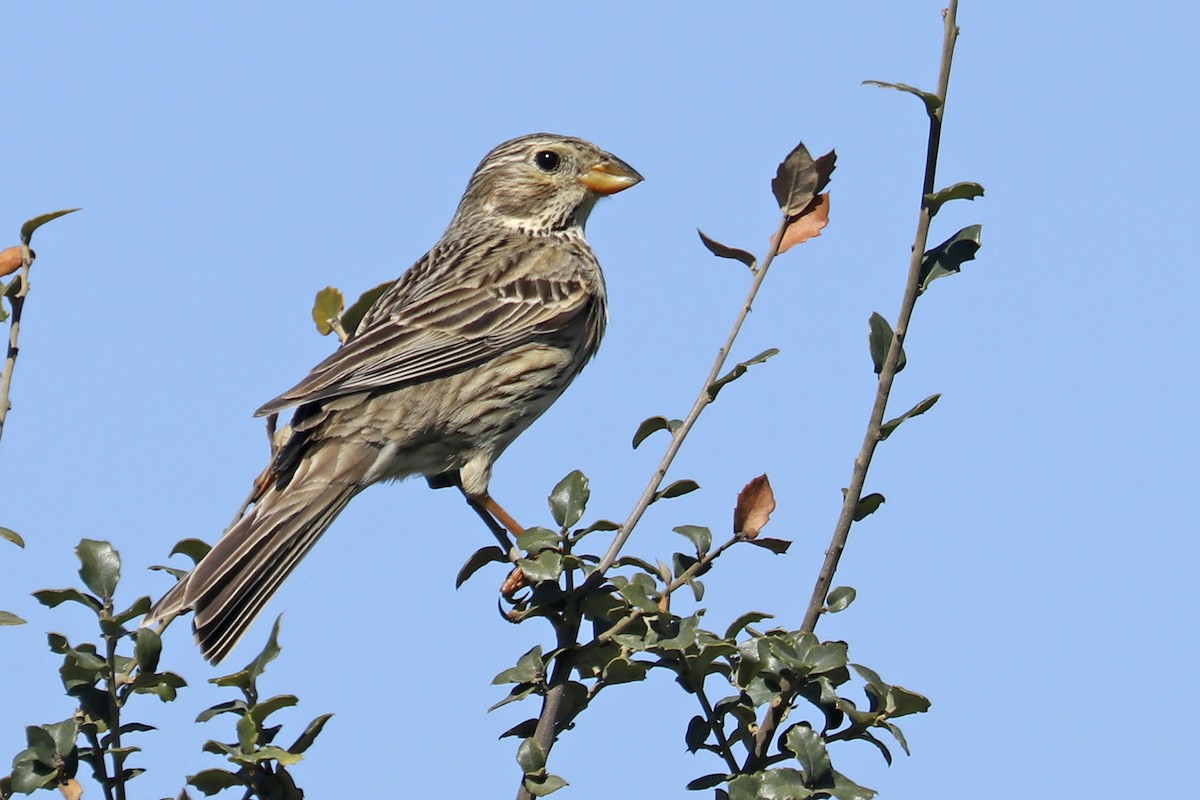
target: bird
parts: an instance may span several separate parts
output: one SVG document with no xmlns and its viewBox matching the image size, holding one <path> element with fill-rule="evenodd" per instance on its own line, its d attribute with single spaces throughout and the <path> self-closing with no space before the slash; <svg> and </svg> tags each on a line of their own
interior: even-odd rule
<svg viewBox="0 0 1200 800">
<path fill-rule="evenodd" d="M 204 658 L 214 665 L 228 656 L 277 589 L 351 500 L 369 485 L 421 475 L 434 487 L 456 485 L 475 509 L 487 512 L 516 535 L 521 527 L 488 493 L 494 462 L 560 395 L 596 353 L 607 323 L 606 287 L 600 266 L 583 233 L 595 202 L 644 180 L 632 166 L 584 139 L 538 132 L 506 141 L 490 151 L 474 171 L 449 226 L 434 246 L 381 293 L 339 348 L 313 368 L 297 385 L 261 406 L 255 416 L 271 416 L 294 407 L 292 419 L 252 495 L 252 503 L 211 548 L 150 610 L 142 625 L 163 625 L 191 610 L 194 636 Z"/>
</svg>

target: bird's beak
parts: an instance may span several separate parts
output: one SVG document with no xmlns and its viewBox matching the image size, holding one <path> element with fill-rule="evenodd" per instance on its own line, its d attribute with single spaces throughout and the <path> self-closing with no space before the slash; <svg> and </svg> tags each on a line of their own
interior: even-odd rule
<svg viewBox="0 0 1200 800">
<path fill-rule="evenodd" d="M 600 161 L 594 165 L 579 179 L 582 184 L 594 192 L 601 195 L 610 195 L 624 190 L 642 181 L 643 177 L 629 165 L 617 157 L 606 153 Z"/>
</svg>

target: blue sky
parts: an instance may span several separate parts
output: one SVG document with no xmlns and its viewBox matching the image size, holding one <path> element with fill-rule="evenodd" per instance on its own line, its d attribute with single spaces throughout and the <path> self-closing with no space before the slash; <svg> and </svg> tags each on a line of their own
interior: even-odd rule
<svg viewBox="0 0 1200 800">
<path fill-rule="evenodd" d="M 592 516 L 623 518 L 659 459 L 662 439 L 631 452 L 628 440 L 643 417 L 685 413 L 745 293 L 746 271 L 705 252 L 694 230 L 761 254 L 777 219 L 768 181 L 796 141 L 840 154 L 826 233 L 777 261 L 734 356 L 778 346 L 780 355 L 722 393 L 689 440 L 671 476 L 697 479 L 703 491 L 652 508 L 630 551 L 664 559 L 682 542 L 669 529 L 688 522 L 725 530 L 737 489 L 766 471 L 780 501 L 769 531 L 796 542 L 785 558 L 736 547 L 708 579 L 707 622 L 716 630 L 750 607 L 798 627 L 864 428 L 874 386 L 865 339 L 871 311 L 895 318 L 916 212 L 924 147 L 924 116 L 913 98 L 859 85 L 867 78 L 934 86 L 941 31 L 938 1 L 897 4 L 473 4 L 413 10 L 399 4 L 9 5 L 2 13 L 6 184 L 0 214 L 13 242 L 22 220 L 64 206 L 85 210 L 42 229 L 1 463 L 4 497 L 0 523 L 23 534 L 28 548 L 0 547 L 0 604 L 30 623 L 0 632 L 0 670 L 6 676 L 0 759 L 21 750 L 24 726 L 69 715 L 43 632 L 90 635 L 81 614 L 37 607 L 28 592 L 76 583 L 72 550 L 81 537 L 111 539 L 124 557 L 126 598 L 167 589 L 163 574 L 145 571 L 185 535 L 213 539 L 226 525 L 267 456 L 256 406 L 291 385 L 331 349 L 308 319 L 313 293 L 331 283 L 353 294 L 398 274 L 439 237 L 476 162 L 498 141 L 539 129 L 584 136 L 635 165 L 647 181 L 597 208 L 587 233 L 608 274 L 612 323 L 601 353 L 561 401 L 498 462 L 492 491 L 525 524 L 549 521 L 543 497 L 575 467 L 592 477 Z M 817 631 L 850 642 L 852 659 L 934 700 L 931 712 L 905 725 L 913 754 L 887 769 L 869 747 L 844 745 L 833 754 L 839 768 L 888 798 L 1167 795 L 1188 783 L 1194 756 L 1158 687 L 1191 679 L 1200 653 L 1190 618 L 1197 606 L 1195 370 L 1187 366 L 1200 282 L 1193 262 L 1196 10 L 1189 4 L 964 2 L 938 182 L 980 181 L 987 197 L 949 206 L 937 217 L 932 242 L 979 221 L 985 246 L 961 276 L 935 283 L 918 307 L 893 402 L 896 413 L 935 391 L 944 399 L 881 446 L 867 489 L 887 495 L 883 509 L 856 528 L 837 582 L 858 588 L 858 602 Z M 265 677 L 265 690 L 300 695 L 293 726 L 327 710 L 337 714 L 295 775 L 313 797 L 336 797 L 348 775 L 370 792 L 400 784 L 410 796 L 509 797 L 515 785 L 514 741 L 495 737 L 535 708 L 484 711 L 504 693 L 489 681 L 546 633 L 503 623 L 494 612 L 498 567 L 454 591 L 457 567 L 489 538 L 459 498 L 412 481 L 359 496 L 277 597 L 229 665 L 248 661 L 284 610 L 283 654 Z M 658 675 L 645 685 L 607 692 L 553 753 L 552 770 L 572 781 L 562 798 L 690 797 L 683 784 L 718 765 L 683 751 L 691 700 Z M 176 795 L 185 774 L 220 764 L 198 744 L 229 733 L 220 723 L 191 726 L 194 713 L 220 699 L 181 625 L 169 630 L 166 663 L 193 683 L 174 706 L 143 705 L 163 735 L 143 736 L 138 796 Z"/>
</svg>

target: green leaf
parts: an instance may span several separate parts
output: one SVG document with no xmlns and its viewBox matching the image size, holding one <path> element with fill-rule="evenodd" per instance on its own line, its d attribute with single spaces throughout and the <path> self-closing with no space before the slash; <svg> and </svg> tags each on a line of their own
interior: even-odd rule
<svg viewBox="0 0 1200 800">
<path fill-rule="evenodd" d="M 157 668 L 162 648 L 161 638 L 152 628 L 139 628 L 135 635 L 134 656 L 139 669 L 143 674 L 154 673 Z"/>
<path fill-rule="evenodd" d="M 916 713 L 925 713 L 931 706 L 929 699 L 920 694 L 907 690 L 902 687 L 893 685 L 888 693 L 885 710 L 889 717 L 894 718 Z"/>
<path fill-rule="evenodd" d="M 24 624 L 27 622 L 26 621 L 13 613 L 6 611 L 0 611 L 0 626 L 12 626 Z"/>
<path fill-rule="evenodd" d="M 578 469 L 568 474 L 556 485 L 548 499 L 551 512 L 556 523 L 562 528 L 568 528 L 576 524 L 582 516 L 590 497 L 588 478 Z"/>
<path fill-rule="evenodd" d="M 901 415 L 884 423 L 881 427 L 880 432 L 880 440 L 886 440 L 897 427 L 905 421 L 913 417 L 920 416 L 929 410 L 937 403 L 941 396 L 940 394 L 933 394 L 918 403 L 908 411 Z"/>
<path fill-rule="evenodd" d="M 517 537 L 517 547 L 524 552 L 534 554 L 547 550 L 553 550 L 558 548 L 561 540 L 560 534 L 547 528 L 534 526 L 526 529 Z"/>
<path fill-rule="evenodd" d="M 85 585 L 93 592 L 103 598 L 107 599 L 112 597 L 119 581 L 121 564 L 118 552 L 106 541 L 83 539 L 75 550 L 81 564 L 79 574 Z"/>
<path fill-rule="evenodd" d="M 177 542 L 171 551 L 169 555 L 181 554 L 186 556 L 195 564 L 199 562 L 211 549 L 211 545 L 197 538 L 186 538 Z"/>
<path fill-rule="evenodd" d="M 74 748 L 79 732 L 79 721 L 74 717 L 60 722 L 41 726 L 50 736 L 54 742 L 56 753 L 60 756 L 65 758 Z"/>
<path fill-rule="evenodd" d="M 98 599 L 72 588 L 57 590 L 41 590 L 31 593 L 41 604 L 51 608 L 56 607 L 64 602 L 77 602 L 88 607 L 97 612 L 101 609 L 102 604 Z"/>
<path fill-rule="evenodd" d="M 712 773 L 693 780 L 686 785 L 686 789 L 695 791 L 713 788 L 728 780 L 729 776 L 723 773 Z"/>
<path fill-rule="evenodd" d="M 289 694 L 277 695 L 258 703 L 249 709 L 246 715 L 259 725 L 263 725 L 269 716 L 280 709 L 295 706 L 299 701 L 297 697 Z"/>
<path fill-rule="evenodd" d="M 677 419 L 669 420 L 661 416 L 655 416 L 646 419 L 640 424 L 633 437 L 632 444 L 634 450 L 650 435 L 659 430 L 667 430 L 673 433 L 682 425 L 682 421 Z"/>
<path fill-rule="evenodd" d="M 456 589 L 462 586 L 474 573 L 487 564 L 497 562 L 503 563 L 507 561 L 507 556 L 497 545 L 491 545 L 479 549 L 466 561 L 456 576 L 455 585 Z"/>
<path fill-rule="evenodd" d="M 729 783 L 729 800 L 803 800 L 813 796 L 814 792 L 805 785 L 803 772 L 790 768 L 777 768 L 756 773 L 740 775 Z"/>
<path fill-rule="evenodd" d="M 119 626 L 124 624 L 135 618 L 144 616 L 149 610 L 151 605 L 149 596 L 141 596 L 127 609 L 113 615 L 112 622 Z"/>
<path fill-rule="evenodd" d="M 535 797 L 546 796 L 569 784 L 559 776 L 548 774 L 537 777 L 527 776 L 524 779 L 524 785 L 528 792 Z"/>
<path fill-rule="evenodd" d="M 523 772 L 527 775 L 532 773 L 536 773 L 545 768 L 547 755 L 543 749 L 532 736 L 522 741 L 518 748 L 516 759 Z"/>
<path fill-rule="evenodd" d="M 873 790 L 861 786 L 835 770 L 833 786 L 826 790 L 837 800 L 873 800 L 877 793 Z"/>
<path fill-rule="evenodd" d="M 883 726 L 886 727 L 903 749 L 906 755 L 912 756 L 908 746 L 906 738 L 901 729 L 896 725 L 886 721 Z"/>
<path fill-rule="evenodd" d="M 856 590 L 848 586 L 840 586 L 835 588 L 827 595 L 826 602 L 826 611 L 829 613 L 837 613 L 845 609 L 853 602 L 856 597 Z"/>
<path fill-rule="evenodd" d="M 778 166 L 777 173 L 771 184 L 772 191 L 782 212 L 789 217 L 798 214 L 811 202 L 817 189 L 819 178 L 813 159 L 803 143 L 799 143 Z"/>
<path fill-rule="evenodd" d="M 25 543 L 22 537 L 14 531 L 6 527 L 0 526 L 0 538 L 4 539 L 15 544 L 19 547 L 23 548 L 25 547 Z"/>
<path fill-rule="evenodd" d="M 209 682 L 219 686 L 231 686 L 239 688 L 244 691 L 253 690 L 257 679 L 263 674 L 267 665 L 279 655 L 281 649 L 278 643 L 278 637 L 282 618 L 282 614 L 276 618 L 267 641 L 262 651 L 245 667 L 239 671 L 225 676 L 209 679 Z"/>
<path fill-rule="evenodd" d="M 960 182 L 924 196 L 931 217 L 936 215 L 942 206 L 947 202 L 958 199 L 973 200 L 984 195 L 984 188 L 980 184 L 972 182 Z"/>
<path fill-rule="evenodd" d="M 733 639 L 746 627 L 761 621 L 774 618 L 772 614 L 754 611 L 750 611 L 741 615 L 730 624 L 725 633 L 723 638 L 729 640 Z"/>
<path fill-rule="evenodd" d="M 334 714 L 326 713 L 316 718 L 311 722 L 288 750 L 294 754 L 300 754 L 306 751 L 314 742 L 321 732 L 328 721 Z"/>
<path fill-rule="evenodd" d="M 962 264 L 973 259 L 981 245 L 981 225 L 976 224 L 961 229 L 947 240 L 926 252 L 923 256 L 920 273 L 919 291 L 923 293 L 931 282 L 947 275 L 960 272 Z"/>
<path fill-rule="evenodd" d="M 787 551 L 792 543 L 792 541 L 775 538 L 760 538 L 753 539 L 742 539 L 741 541 L 766 549 L 777 555 L 782 555 Z"/>
<path fill-rule="evenodd" d="M 197 723 L 205 722 L 222 713 L 236 713 L 241 714 L 245 712 L 248 707 L 246 701 L 239 698 L 232 700 L 223 702 L 210 707 L 201 712 L 196 718 Z"/>
<path fill-rule="evenodd" d="M 707 389 L 710 401 L 715 399 L 722 388 L 728 384 L 744 375 L 750 366 L 764 362 L 779 353 L 778 348 L 770 348 L 749 359 L 739 363 L 726 374 L 709 385 Z"/>
<path fill-rule="evenodd" d="M 492 684 L 497 685 L 508 683 L 535 683 L 541 681 L 544 677 L 544 666 L 542 650 L 539 645 L 532 648 L 519 658 L 515 666 L 501 672 L 493 679 Z"/>
<path fill-rule="evenodd" d="M 832 765 L 822 736 L 811 728 L 806 722 L 791 727 L 784 739 L 784 744 L 801 764 L 804 770 L 807 786 L 813 788 L 824 788 L 832 784 Z"/>
<path fill-rule="evenodd" d="M 341 319 L 343 330 L 348 334 L 354 333 L 369 310 L 383 293 L 392 285 L 394 281 L 386 281 L 366 291 L 346 310 Z"/>
<path fill-rule="evenodd" d="M 872 493 L 860 498 L 856 505 L 853 518 L 856 523 L 873 513 L 885 502 L 885 498 L 882 494 L 876 493 Z"/>
<path fill-rule="evenodd" d="M 744 264 L 753 271 L 757 265 L 755 256 L 744 250 L 726 246 L 710 238 L 702 231 L 698 229 L 697 231 L 704 246 L 717 257 L 736 260 Z"/>
<path fill-rule="evenodd" d="M 73 208 L 47 213 L 33 218 L 25 222 L 20 229 L 21 242 L 27 246 L 30 244 L 33 233 L 40 227 L 48 222 L 63 216 L 81 210 L 78 208 Z"/>
<path fill-rule="evenodd" d="M 927 113 L 931 116 L 941 107 L 942 101 L 936 94 L 921 90 L 909 85 L 901 83 L 892 83 L 873 80 L 864 80 L 863 84 L 877 87 L 897 90 L 911 94 L 921 99 L 925 106 Z"/>
<path fill-rule="evenodd" d="M 186 686 L 186 682 L 180 675 L 170 672 L 140 674 L 136 677 L 132 685 L 133 691 L 140 694 L 151 694 L 157 696 L 162 702 L 170 702 L 176 699 L 178 689 Z"/>
<path fill-rule="evenodd" d="M 239 747 L 244 754 L 252 753 L 256 749 L 259 742 L 259 733 L 258 728 L 253 719 L 247 714 L 242 716 L 237 720 L 236 727 Z"/>
<path fill-rule="evenodd" d="M 869 339 L 870 351 L 876 375 L 881 373 L 894 337 L 893 329 L 884 317 L 876 312 L 872 312 L 869 322 L 870 330 Z M 906 366 L 906 356 L 902 348 L 896 368 L 897 374 Z"/>
<path fill-rule="evenodd" d="M 689 722 L 685 735 L 685 743 L 687 750 L 691 753 L 697 752 L 707 739 L 712 730 L 711 726 L 706 718 L 702 716 L 696 715 Z"/>
<path fill-rule="evenodd" d="M 563 570 L 561 553 L 551 550 L 541 552 L 536 558 L 519 559 L 517 563 L 528 579 L 534 582 L 557 580 L 561 575 Z"/>
<path fill-rule="evenodd" d="M 710 529 L 702 526 L 688 525 L 673 527 L 673 531 L 687 538 L 695 547 L 698 554 L 702 556 L 710 550 L 712 541 L 712 535 Z"/>
<path fill-rule="evenodd" d="M 700 488 L 696 482 L 690 479 L 682 479 L 674 482 L 655 494 L 654 500 L 667 499 L 678 497 L 693 492 Z"/>
<path fill-rule="evenodd" d="M 312 317 L 318 331 L 322 336 L 327 335 L 334 330 L 332 322 L 337 321 L 340 325 L 340 317 L 345 306 L 344 297 L 341 291 L 333 287 L 326 287 L 316 294 L 312 311 Z"/>
<path fill-rule="evenodd" d="M 246 785 L 241 777 L 234 773 L 227 770 L 214 768 L 207 769 L 187 777 L 187 783 L 191 786 L 207 796 L 211 796 L 229 788 Z"/>
</svg>

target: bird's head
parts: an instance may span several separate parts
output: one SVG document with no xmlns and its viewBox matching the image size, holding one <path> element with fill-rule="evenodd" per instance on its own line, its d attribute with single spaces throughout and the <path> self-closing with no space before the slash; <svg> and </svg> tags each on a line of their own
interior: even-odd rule
<svg viewBox="0 0 1200 800">
<path fill-rule="evenodd" d="M 642 180 L 642 176 L 622 160 L 582 139 L 539 132 L 510 140 L 494 148 L 479 164 L 464 194 L 453 224 L 467 224 L 488 220 L 534 232 L 561 230 L 577 225 L 582 227 L 597 199 L 629 188 Z"/>
</svg>

